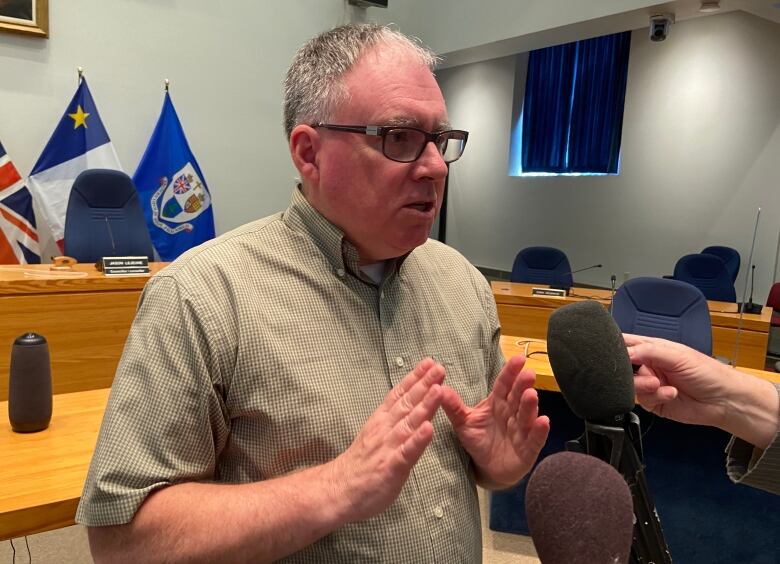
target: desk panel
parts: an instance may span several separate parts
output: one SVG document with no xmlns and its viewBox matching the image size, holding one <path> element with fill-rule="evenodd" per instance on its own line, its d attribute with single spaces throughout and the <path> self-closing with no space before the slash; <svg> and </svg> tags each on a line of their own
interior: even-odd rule
<svg viewBox="0 0 780 564">
<path fill-rule="evenodd" d="M 565 297 L 533 296 L 530 289 L 535 285 L 504 282 L 492 282 L 492 288 L 503 333 L 511 335 L 526 335 L 532 338 L 546 339 L 547 325 L 550 315 L 559 307 L 586 299 L 595 299 L 608 308 L 611 291 L 600 289 L 572 288 L 572 295 Z M 737 364 L 759 370 L 764 369 L 772 310 L 764 307 L 761 314 L 744 314 L 742 321 L 742 329 Z M 736 304 L 721 302 L 708 302 L 711 318 L 713 338 L 713 355 L 729 359 L 733 358 L 740 319 L 736 309 Z"/>
<path fill-rule="evenodd" d="M 42 335 L 48 340 L 51 362 L 53 390 L 55 394 L 110 387 L 120 357 L 133 319 L 140 294 L 149 276 L 132 276 L 106 277 L 95 269 L 94 265 L 76 265 L 74 272 L 59 273 L 48 270 L 49 265 L 22 265 L 0 267 L 0 380 L 0 401 L 7 400 L 10 357 L 13 341 L 22 334 L 33 331 Z M 158 271 L 165 266 L 162 262 L 151 265 L 152 272 Z"/>
</svg>

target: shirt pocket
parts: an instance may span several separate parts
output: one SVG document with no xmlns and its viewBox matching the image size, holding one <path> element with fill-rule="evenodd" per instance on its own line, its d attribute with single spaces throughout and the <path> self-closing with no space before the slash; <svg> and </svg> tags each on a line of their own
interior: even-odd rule
<svg viewBox="0 0 780 564">
<path fill-rule="evenodd" d="M 432 359 L 444 366 L 446 375 L 444 385 L 451 387 L 456 391 L 467 406 L 472 407 L 484 399 L 488 395 L 485 355 L 485 350 L 481 348 L 477 349 L 465 349 L 457 350 L 453 349 L 431 354 Z"/>
</svg>

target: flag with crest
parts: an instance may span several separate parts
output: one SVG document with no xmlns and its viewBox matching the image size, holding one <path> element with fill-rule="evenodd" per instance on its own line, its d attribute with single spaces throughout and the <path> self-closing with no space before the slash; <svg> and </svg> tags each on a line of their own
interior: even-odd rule
<svg viewBox="0 0 780 564">
<path fill-rule="evenodd" d="M 162 110 L 145 152 L 133 178 L 141 200 L 152 240 L 162 261 L 171 261 L 188 249 L 214 237 L 215 232 L 211 197 L 202 172 L 190 148 L 168 92 L 166 92 Z"/>
</svg>

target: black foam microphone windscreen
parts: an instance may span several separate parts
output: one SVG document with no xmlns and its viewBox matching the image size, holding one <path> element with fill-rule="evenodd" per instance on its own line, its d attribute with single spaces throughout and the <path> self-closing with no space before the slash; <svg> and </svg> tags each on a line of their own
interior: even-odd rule
<svg viewBox="0 0 780 564">
<path fill-rule="evenodd" d="M 580 418 L 591 421 L 609 421 L 632 410 L 635 398 L 633 372 L 621 331 L 607 311 L 600 303 L 593 301 L 580 301 L 557 309 L 551 316 L 548 323 L 547 348 L 552 370 L 566 402 L 574 413 Z"/>
<path fill-rule="evenodd" d="M 633 509 L 631 493 L 622 476 L 610 465 L 592 456 L 573 452 L 559 452 L 544 459 L 529 478 L 525 501 L 527 519 L 533 542 L 542 564 L 624 564 L 628 561 L 632 545 L 633 525 Z"/>
<path fill-rule="evenodd" d="M 39 431 L 48 428 L 52 414 L 52 386 L 48 345 L 45 338 L 35 333 L 27 333 L 17 338 L 12 345 L 9 379 L 9 389 L 8 404 L 9 418 L 13 431 L 22 433 Z"/>
</svg>

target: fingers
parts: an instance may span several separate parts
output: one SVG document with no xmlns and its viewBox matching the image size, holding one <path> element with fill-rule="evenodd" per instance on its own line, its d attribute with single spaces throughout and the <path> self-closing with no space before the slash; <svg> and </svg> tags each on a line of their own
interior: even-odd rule
<svg viewBox="0 0 780 564">
<path fill-rule="evenodd" d="M 518 374 L 520 374 L 526 362 L 526 358 L 522 355 L 517 355 L 510 358 L 503 367 L 495 381 L 491 395 L 497 398 L 505 399 L 509 394 Z"/>
<path fill-rule="evenodd" d="M 398 422 L 393 429 L 393 433 L 396 437 L 398 443 L 404 443 L 428 422 L 431 420 L 441 405 L 442 389 L 437 383 L 429 389 L 420 402 L 415 405 L 413 409 Z"/>
<path fill-rule="evenodd" d="M 529 389 L 524 391 L 516 411 L 508 420 L 507 429 L 513 447 L 526 472 L 529 469 L 538 456 L 545 443 L 549 432 L 550 424 L 548 416 L 538 416 L 538 395 L 535 389 Z"/>
<path fill-rule="evenodd" d="M 412 371 L 408 374 L 394 387 L 386 395 L 382 406 L 389 410 L 408 392 L 415 386 L 422 377 L 426 375 L 430 368 L 434 366 L 434 361 L 430 358 L 425 358 L 418 363 Z"/>
<path fill-rule="evenodd" d="M 455 390 L 446 386 L 442 386 L 442 398 L 441 405 L 454 428 L 457 429 L 463 426 L 466 422 L 470 410 L 465 404 Z"/>
<path fill-rule="evenodd" d="M 433 436 L 433 424 L 429 421 L 424 421 L 417 429 L 401 446 L 398 452 L 399 462 L 404 467 L 410 468 L 415 465 L 431 441 Z"/>
<path fill-rule="evenodd" d="M 384 405 L 388 408 L 391 422 L 395 423 L 408 415 L 420 404 L 430 391 L 432 387 L 441 385 L 444 381 L 445 373 L 444 368 L 439 364 L 434 363 L 431 359 L 426 358 L 417 365 L 413 371 L 394 387 L 388 395 L 391 403 L 386 400 Z"/>
</svg>

